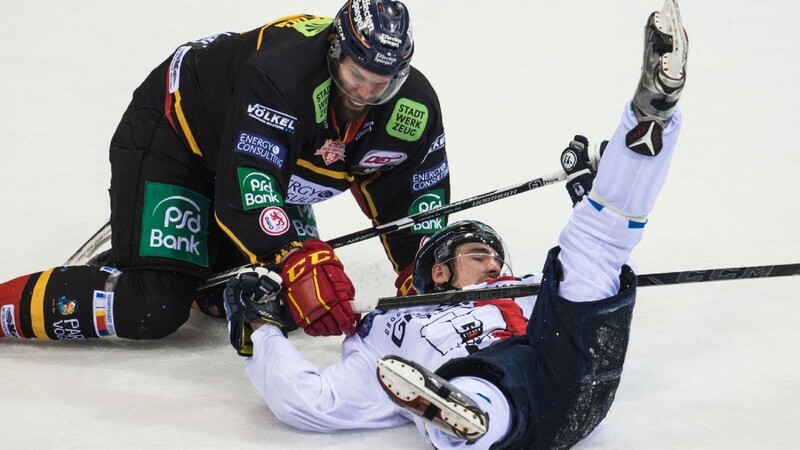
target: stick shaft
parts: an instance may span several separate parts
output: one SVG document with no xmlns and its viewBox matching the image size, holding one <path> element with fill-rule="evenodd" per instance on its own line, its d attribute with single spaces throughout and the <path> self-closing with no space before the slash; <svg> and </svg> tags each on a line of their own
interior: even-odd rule
<svg viewBox="0 0 800 450">
<path fill-rule="evenodd" d="M 669 285 L 700 282 L 760 278 L 768 278 L 786 276 L 800 275 L 800 263 L 798 264 L 789 264 L 762 266 L 751 266 L 731 268 L 696 270 L 647 274 L 639 275 L 637 280 L 640 287 Z M 445 303 L 454 303 L 501 298 L 513 298 L 539 294 L 539 285 L 521 285 L 519 286 L 440 292 L 406 297 L 387 297 L 379 299 L 375 309 L 383 310 L 417 306 L 427 306 Z"/>
<path fill-rule="evenodd" d="M 407 217 L 375 227 L 362 230 L 327 241 L 331 247 L 336 248 L 365 240 L 380 235 L 411 227 L 415 224 L 445 215 L 461 211 L 559 182 L 566 179 L 566 173 L 561 170 L 535 179 L 504 188 L 495 190 L 437 208 L 411 215 Z M 249 271 L 252 266 L 246 265 L 212 275 L 197 288 L 204 289 L 226 282 L 230 278 L 244 271 Z"/>
</svg>

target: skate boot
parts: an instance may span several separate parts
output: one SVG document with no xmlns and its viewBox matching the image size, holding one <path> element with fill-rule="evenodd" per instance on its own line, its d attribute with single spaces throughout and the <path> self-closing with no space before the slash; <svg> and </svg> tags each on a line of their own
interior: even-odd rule
<svg viewBox="0 0 800 450">
<path fill-rule="evenodd" d="M 676 0 L 666 0 L 662 11 L 651 13 L 645 28 L 645 44 L 642 74 L 633 99 L 633 104 L 643 117 L 655 117 L 666 123 L 671 117 L 685 83 L 688 46 L 688 38 L 681 19 Z"/>
<path fill-rule="evenodd" d="M 683 26 L 676 0 L 666 0 L 661 11 L 654 12 L 649 16 L 645 29 L 645 46 L 641 77 L 632 101 L 635 114 L 641 123 L 627 134 L 626 143 L 630 149 L 638 153 L 651 156 L 657 155 L 662 148 L 661 135 L 664 127 L 671 118 L 685 84 L 688 47 L 688 36 Z"/>
<path fill-rule="evenodd" d="M 489 417 L 470 399 L 449 382 L 413 362 L 395 356 L 389 355 L 378 361 L 377 374 L 379 382 L 392 401 L 405 409 L 422 418 L 432 425 L 450 435 L 473 443 L 483 436 L 488 429 Z"/>
</svg>

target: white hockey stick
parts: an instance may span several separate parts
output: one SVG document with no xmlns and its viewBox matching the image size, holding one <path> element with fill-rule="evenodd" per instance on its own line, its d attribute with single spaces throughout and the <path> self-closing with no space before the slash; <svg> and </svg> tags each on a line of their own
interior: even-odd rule
<svg viewBox="0 0 800 450">
<path fill-rule="evenodd" d="M 111 230 L 110 219 L 76 251 L 64 264 L 64 266 L 81 265 L 86 264 L 95 253 L 105 244 L 111 240 Z"/>
</svg>

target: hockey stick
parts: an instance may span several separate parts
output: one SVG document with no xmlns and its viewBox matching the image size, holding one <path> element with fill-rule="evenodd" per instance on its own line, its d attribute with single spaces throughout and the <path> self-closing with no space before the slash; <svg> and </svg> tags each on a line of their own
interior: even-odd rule
<svg viewBox="0 0 800 450">
<path fill-rule="evenodd" d="M 522 193 L 565 180 L 567 175 L 561 170 L 535 179 L 492 191 L 433 209 L 421 212 L 375 227 L 365 229 L 326 241 L 331 247 L 336 248 L 365 240 L 380 235 L 408 228 L 418 223 L 445 215 L 454 213 Z M 252 265 L 246 265 L 212 275 L 203 283 L 199 285 L 198 290 L 214 286 L 225 282 L 230 278 L 243 272 L 252 271 Z"/>
<path fill-rule="evenodd" d="M 76 251 L 64 264 L 64 266 L 79 265 L 86 264 L 99 248 L 111 239 L 111 232 L 110 219 Z"/>
<path fill-rule="evenodd" d="M 698 282 L 734 280 L 739 279 L 765 278 L 800 275 L 800 263 L 767 266 L 752 266 L 732 268 L 712 269 L 657 273 L 638 275 L 637 280 L 639 286 L 657 286 Z M 448 291 L 404 297 L 391 297 L 379 298 L 375 310 L 386 310 L 417 306 L 424 306 L 501 298 L 511 298 L 538 295 L 540 288 L 538 284 L 523 285 L 480 289 Z"/>
<path fill-rule="evenodd" d="M 471 208 L 562 181 L 566 178 L 566 173 L 562 170 L 541 177 L 504 188 L 498 189 L 437 208 L 421 212 L 375 227 L 365 229 L 327 241 L 331 247 L 336 248 L 365 240 L 380 235 L 408 228 L 418 223 Z M 63 265 L 74 265 L 85 264 L 94 253 L 104 244 L 110 240 L 111 234 L 110 220 L 102 227 L 67 260 Z M 203 283 L 199 285 L 198 289 L 203 289 L 223 283 L 240 273 L 253 270 L 251 265 L 245 265 L 212 275 Z"/>
</svg>

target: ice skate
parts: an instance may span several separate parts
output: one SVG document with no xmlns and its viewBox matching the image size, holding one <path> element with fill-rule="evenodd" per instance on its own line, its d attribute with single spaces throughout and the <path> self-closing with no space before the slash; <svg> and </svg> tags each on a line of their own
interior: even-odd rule
<svg viewBox="0 0 800 450">
<path fill-rule="evenodd" d="M 413 362 L 391 355 L 378 361 L 377 374 L 379 382 L 392 401 L 448 434 L 472 443 L 482 437 L 488 429 L 489 417 L 470 399 L 447 381 Z"/>
<path fill-rule="evenodd" d="M 661 11 L 654 12 L 649 16 L 645 29 L 645 44 L 641 78 L 633 98 L 633 103 L 642 119 L 656 118 L 662 126 L 669 120 L 678 101 L 685 83 L 688 46 L 688 37 L 683 25 L 676 0 L 666 0 Z"/>
</svg>

